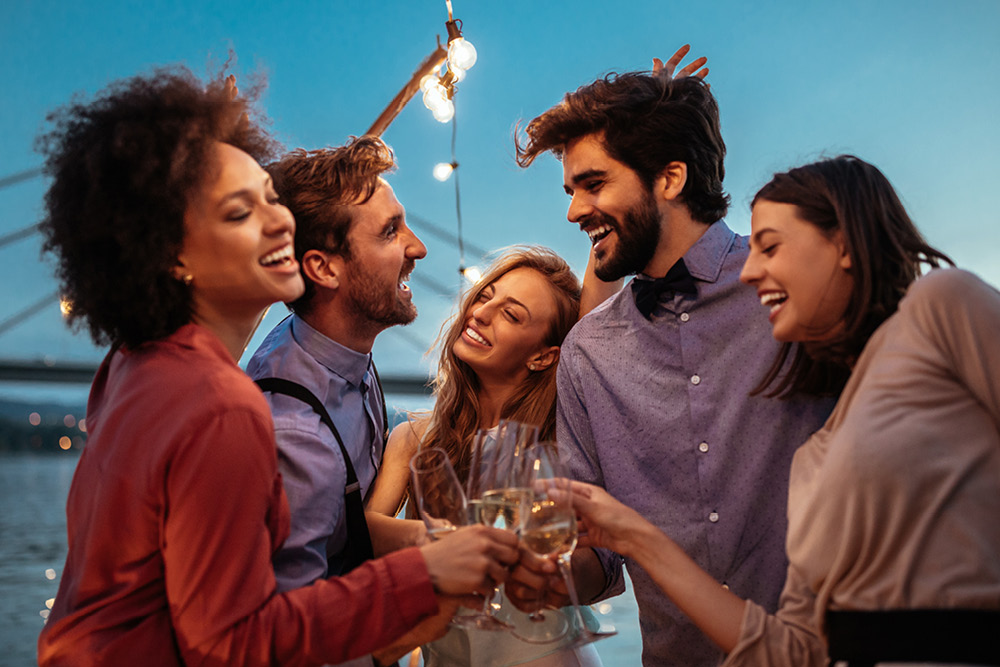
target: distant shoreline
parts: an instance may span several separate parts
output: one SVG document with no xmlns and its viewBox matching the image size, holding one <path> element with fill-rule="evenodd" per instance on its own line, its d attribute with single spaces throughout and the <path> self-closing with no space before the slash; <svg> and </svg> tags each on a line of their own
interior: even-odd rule
<svg viewBox="0 0 1000 667">
<path fill-rule="evenodd" d="M 20 453 L 61 454 L 82 449 L 86 441 L 85 418 L 85 405 L 76 402 L 64 403 L 49 401 L 19 401 L 4 399 L 0 401 L 0 453 Z"/>
</svg>

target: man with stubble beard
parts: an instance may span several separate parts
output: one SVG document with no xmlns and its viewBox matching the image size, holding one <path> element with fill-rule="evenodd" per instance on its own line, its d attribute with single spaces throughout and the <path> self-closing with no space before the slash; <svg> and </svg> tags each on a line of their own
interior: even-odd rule
<svg viewBox="0 0 1000 667">
<path fill-rule="evenodd" d="M 567 218 L 590 237 L 595 275 L 608 282 L 636 273 L 630 285 L 581 320 L 563 343 L 558 371 L 557 433 L 576 479 L 600 485 L 649 519 L 685 549 L 721 585 L 774 611 L 786 576 L 785 516 L 789 467 L 794 449 L 822 424 L 834 404 L 827 400 L 779 400 L 751 394 L 766 374 L 777 349 L 765 313 L 753 290 L 738 279 L 748 251 L 747 239 L 732 232 L 723 220 L 730 200 L 722 188 L 724 149 L 716 101 L 701 78 L 629 73 L 600 79 L 566 95 L 564 101 L 530 122 L 517 157 L 523 167 L 548 150 L 563 162 L 563 189 L 571 198 Z M 590 603 L 624 591 L 623 564 L 627 565 L 638 603 L 645 665 L 714 665 L 722 654 L 663 594 L 647 574 L 615 553 L 584 548 L 574 553 L 573 568 L 581 598 Z M 542 585 L 540 565 L 525 562 L 507 585 L 508 595 L 526 606 L 534 594 L 528 587 Z"/>
<path fill-rule="evenodd" d="M 306 586 L 318 579 L 345 573 L 364 560 L 417 542 L 423 535 L 421 522 L 374 517 L 366 523 L 362 501 L 372 486 L 382 458 L 387 427 L 385 405 L 371 353 L 377 335 L 389 327 L 411 323 L 417 315 L 406 280 L 427 249 L 406 224 L 405 211 L 382 176 L 396 165 L 391 151 L 379 138 L 364 135 L 337 149 L 295 150 L 267 168 L 282 202 L 292 211 L 296 222 L 295 253 L 305 280 L 305 294 L 287 306 L 293 313 L 271 331 L 248 363 L 247 373 L 260 384 L 271 407 L 279 452 L 279 464 L 291 511 L 291 534 L 272 559 L 280 591 Z M 372 665 L 370 657 L 349 664 Z"/>
</svg>

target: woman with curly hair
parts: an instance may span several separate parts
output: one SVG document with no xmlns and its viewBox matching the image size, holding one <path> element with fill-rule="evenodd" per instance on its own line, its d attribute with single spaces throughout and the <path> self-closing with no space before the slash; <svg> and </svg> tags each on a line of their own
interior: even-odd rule
<svg viewBox="0 0 1000 667">
<path fill-rule="evenodd" d="M 303 293 L 303 284 L 293 252 L 294 222 L 258 161 L 273 155 L 274 143 L 249 117 L 247 99 L 234 99 L 233 82 L 214 81 L 206 87 L 184 69 L 169 69 L 115 83 L 89 103 L 74 103 L 49 118 L 56 127 L 40 141 L 53 182 L 46 197 L 45 250 L 56 255 L 64 295 L 72 303 L 71 322 L 87 327 L 95 342 L 112 346 L 94 380 L 88 405 L 88 440 L 75 473 L 67 505 L 69 552 L 52 612 L 38 642 L 39 662 L 44 665 L 317 664 L 345 661 L 390 644 L 422 620 L 439 612 L 438 598 L 490 590 L 517 555 L 512 539 L 501 531 L 478 530 L 367 562 L 347 576 L 278 595 L 270 559 L 289 531 L 289 513 L 277 467 L 273 426 L 265 399 L 236 364 L 262 310 L 275 301 L 292 301 Z"/>
<path fill-rule="evenodd" d="M 790 473 L 787 549 L 790 564 L 778 611 L 774 615 L 726 590 L 702 570 L 667 536 L 599 488 L 577 483 L 574 503 L 588 531 L 584 544 L 607 547 L 635 559 L 671 598 L 728 655 L 723 665 L 825 666 L 844 659 L 852 665 L 905 662 L 1000 665 L 1000 520 L 1000 343 L 1000 293 L 973 274 L 954 268 L 937 268 L 952 261 L 922 238 L 886 177 L 874 166 L 852 156 L 841 156 L 778 173 L 753 199 L 751 245 L 740 279 L 755 288 L 768 312 L 774 338 L 785 345 L 758 390 L 774 395 L 838 391 L 841 397 L 826 424 L 796 451 Z"/>
<path fill-rule="evenodd" d="M 545 247 L 516 247 L 501 255 L 462 299 L 457 315 L 442 330 L 438 371 L 434 383 L 435 404 L 432 410 L 397 426 L 390 436 L 382 466 L 367 507 L 370 512 L 396 515 L 409 492 L 410 479 L 408 462 L 420 447 L 440 447 L 446 451 L 463 486 L 469 475 L 472 439 L 478 429 L 494 429 L 502 418 L 538 426 L 541 439 L 555 438 L 556 370 L 561 342 L 578 319 L 582 287 L 564 260 Z M 537 655 L 554 650 L 556 643 L 541 648 L 521 642 L 508 633 L 477 633 L 477 640 L 490 640 L 488 653 L 501 663 L 506 655 Z M 425 649 L 426 664 L 472 664 L 470 654 L 459 655 L 454 652 L 469 642 L 446 642 Z M 552 665 L 601 664 L 591 646 L 543 664 Z M 594 293 L 611 291 L 618 285 L 605 283 L 587 291 L 592 303 L 599 302 Z"/>
</svg>

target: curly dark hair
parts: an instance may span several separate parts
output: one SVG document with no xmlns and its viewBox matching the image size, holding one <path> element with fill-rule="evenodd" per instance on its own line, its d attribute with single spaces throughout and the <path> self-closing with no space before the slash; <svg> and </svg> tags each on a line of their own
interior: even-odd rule
<svg viewBox="0 0 1000 667">
<path fill-rule="evenodd" d="M 828 237 L 840 231 L 851 260 L 852 292 L 843 320 L 845 325 L 842 333 L 833 339 L 807 345 L 788 343 L 782 345 L 771 368 L 752 394 L 758 394 L 772 388 L 767 395 L 787 397 L 797 394 L 839 395 L 849 376 L 851 367 L 876 329 L 896 311 L 910 284 L 922 274 L 922 266 L 938 267 L 943 263 L 954 265 L 948 256 L 927 243 L 909 216 L 890 182 L 878 168 L 854 156 L 843 155 L 801 166 L 775 175 L 754 197 L 751 208 L 761 200 L 794 205 L 800 217 L 815 226 Z M 790 356 L 788 371 L 782 371 Z"/>
<path fill-rule="evenodd" d="M 235 100 L 222 75 L 206 85 L 184 67 L 169 67 L 112 83 L 88 102 L 76 99 L 46 117 L 53 128 L 38 138 L 37 148 L 46 157 L 45 171 L 53 179 L 45 198 L 45 211 L 41 226 L 44 237 L 43 253 L 56 254 L 63 297 L 70 302 L 69 323 L 78 329 L 84 322 L 96 344 L 134 347 L 169 335 L 192 318 L 191 290 L 172 275 L 184 237 L 184 214 L 190 198 L 218 166 L 210 157 L 215 141 L 231 144 L 262 162 L 277 153 L 279 147 L 258 124 L 250 121 L 251 101 L 256 98 L 263 84 L 257 83 Z"/>
<path fill-rule="evenodd" d="M 323 250 L 349 259 L 351 251 L 347 236 L 352 222 L 352 205 L 363 204 L 373 196 L 381 175 L 395 168 L 395 159 L 392 151 L 378 136 L 366 135 L 359 137 L 350 137 L 348 143 L 341 147 L 312 150 L 297 149 L 265 167 L 273 179 L 275 189 L 296 220 L 295 255 L 301 266 L 304 254 L 311 249 Z M 304 273 L 305 292 L 299 299 L 288 304 L 289 310 L 305 315 L 312 309 L 315 287 Z"/>
<path fill-rule="evenodd" d="M 566 95 L 563 101 L 528 123 L 524 130 L 527 140 L 524 145 L 515 131 L 515 143 L 518 165 L 527 168 L 539 154 L 550 151 L 561 160 L 566 145 L 575 139 L 596 134 L 610 156 L 635 171 L 648 190 L 668 163 L 678 161 L 687 164 L 688 176 L 681 197 L 695 220 L 709 225 L 725 217 L 730 199 L 723 189 L 725 145 L 721 135 L 718 106 L 707 85 L 698 77 L 683 77 L 672 80 L 647 73 L 632 72 L 621 74 L 610 74 Z"/>
</svg>

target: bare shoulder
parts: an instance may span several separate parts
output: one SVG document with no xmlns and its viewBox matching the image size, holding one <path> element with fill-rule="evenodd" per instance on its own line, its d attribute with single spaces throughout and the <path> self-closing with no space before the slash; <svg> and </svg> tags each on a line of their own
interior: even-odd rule
<svg viewBox="0 0 1000 667">
<path fill-rule="evenodd" d="M 392 431 L 389 437 L 388 446 L 410 454 L 415 453 L 421 440 L 429 427 L 430 419 L 428 415 L 414 415 L 406 420 L 398 424 Z"/>
</svg>

